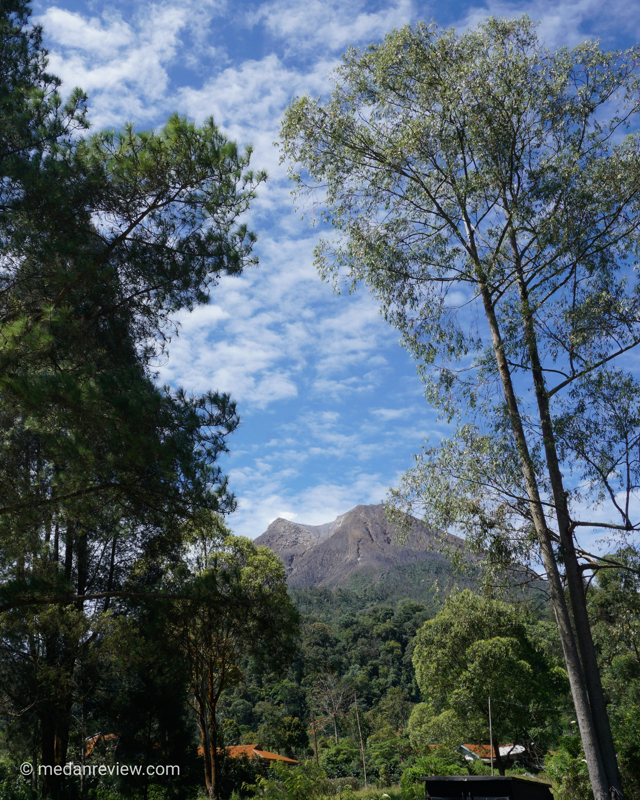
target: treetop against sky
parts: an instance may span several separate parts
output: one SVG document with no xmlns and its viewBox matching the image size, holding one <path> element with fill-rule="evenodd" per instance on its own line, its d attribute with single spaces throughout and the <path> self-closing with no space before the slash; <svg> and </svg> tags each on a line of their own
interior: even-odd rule
<svg viewBox="0 0 640 800">
<path fill-rule="evenodd" d="M 376 305 L 365 292 L 336 296 L 319 280 L 312 265 L 312 250 L 322 230 L 308 225 L 293 208 L 288 181 L 274 144 L 284 107 L 297 95 L 323 96 L 331 90 L 330 72 L 348 46 L 365 46 L 406 23 L 433 19 L 439 26 L 473 27 L 487 16 L 528 16 L 540 21 L 539 36 L 550 47 L 573 46 L 587 38 L 600 38 L 603 49 L 626 48 L 640 39 L 640 22 L 633 4 L 617 0 L 604 4 L 596 0 L 512 2 L 491 0 L 485 3 L 369 2 L 342 3 L 337 0 L 279 0 L 263 2 L 212 0 L 111 0 L 33 0 L 34 20 L 44 27 L 44 42 L 50 53 L 50 71 L 62 78 L 65 93 L 78 85 L 88 92 L 92 128 L 117 127 L 132 119 L 139 129 L 160 126 L 173 111 L 201 122 L 211 114 L 224 132 L 241 146 L 253 143 L 252 167 L 269 171 L 269 179 L 251 208 L 249 225 L 260 234 L 256 250 L 261 265 L 240 277 L 226 278 L 213 290 L 210 304 L 182 316 L 180 334 L 170 343 L 168 359 L 158 364 L 159 379 L 200 393 L 210 389 L 232 393 L 244 422 L 230 443 L 228 470 L 240 507 L 228 522 L 236 533 L 255 537 L 278 515 L 312 524 L 327 521 L 358 503 L 379 502 L 407 468 L 425 436 L 436 442 L 446 431 L 422 397 L 423 389 L 409 355 L 397 345 L 398 334 L 379 317 Z"/>
</svg>

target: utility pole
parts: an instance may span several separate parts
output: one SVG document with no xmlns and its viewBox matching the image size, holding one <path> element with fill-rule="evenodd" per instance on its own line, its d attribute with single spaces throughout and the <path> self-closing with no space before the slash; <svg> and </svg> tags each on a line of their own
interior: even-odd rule
<svg viewBox="0 0 640 800">
<path fill-rule="evenodd" d="M 365 790 L 367 787 L 367 780 L 366 767 L 365 756 L 362 737 L 359 718 L 357 699 L 357 695 L 354 691 L 354 698 L 356 713 L 357 722 L 359 735 L 362 760 L 363 766 L 364 780 Z"/>
<path fill-rule="evenodd" d="M 491 768 L 491 775 L 494 776 L 493 751 L 492 726 L 491 705 L 491 699 L 489 695 L 488 702 L 489 718 L 490 740 L 490 746 Z"/>
</svg>

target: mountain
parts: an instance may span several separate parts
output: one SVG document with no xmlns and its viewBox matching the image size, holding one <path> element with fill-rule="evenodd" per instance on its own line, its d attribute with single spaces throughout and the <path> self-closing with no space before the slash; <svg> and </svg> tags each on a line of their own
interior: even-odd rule
<svg viewBox="0 0 640 800">
<path fill-rule="evenodd" d="M 431 549 L 435 543 L 433 533 L 416 520 L 412 534 L 406 544 L 396 544 L 397 531 L 385 518 L 383 504 L 375 505 L 359 505 L 329 523 L 317 526 L 303 524 L 280 518 L 273 521 L 264 533 L 255 540 L 255 544 L 267 546 L 284 560 L 289 587 L 325 586 L 335 588 L 369 580 L 375 583 L 384 576 L 399 572 L 398 568 L 429 562 L 430 566 L 444 567 L 449 559 Z M 462 545 L 462 540 L 449 536 L 450 543 Z"/>
</svg>

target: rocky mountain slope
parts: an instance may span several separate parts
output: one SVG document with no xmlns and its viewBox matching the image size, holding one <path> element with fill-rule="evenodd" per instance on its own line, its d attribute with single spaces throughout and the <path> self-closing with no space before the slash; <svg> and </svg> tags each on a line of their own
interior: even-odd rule
<svg viewBox="0 0 640 800">
<path fill-rule="evenodd" d="M 393 542 L 398 533 L 385 519 L 383 505 L 359 505 L 331 522 L 318 526 L 307 525 L 279 518 L 273 521 L 265 532 L 255 540 L 255 544 L 267 546 L 282 558 L 285 565 L 289 586 L 344 586 L 360 572 L 371 574 L 372 580 L 377 580 L 397 567 L 427 561 L 447 561 L 444 556 L 429 549 L 434 540 L 433 534 L 416 520 L 412 536 L 406 544 L 400 545 Z M 453 542 L 462 543 L 455 537 L 449 537 Z"/>
</svg>

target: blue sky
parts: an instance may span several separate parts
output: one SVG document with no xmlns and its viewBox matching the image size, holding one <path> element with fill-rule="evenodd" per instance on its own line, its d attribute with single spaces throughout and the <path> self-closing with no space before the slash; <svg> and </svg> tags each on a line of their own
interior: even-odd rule
<svg viewBox="0 0 640 800">
<path fill-rule="evenodd" d="M 294 210 L 285 173 L 273 144 L 283 109 L 294 96 L 307 92 L 316 97 L 330 90 L 330 74 L 345 49 L 379 40 L 390 30 L 412 21 L 433 19 L 442 26 L 473 27 L 488 15 L 515 16 L 525 13 L 540 22 L 540 35 L 549 46 L 574 45 L 587 38 L 600 38 L 605 48 L 627 47 L 640 39 L 640 5 L 636 2 L 590 0 L 513 2 L 490 0 L 484 3 L 399 1 L 342 3 L 335 0 L 278 0 L 259 2 L 212 0 L 110 0 L 33 1 L 34 19 L 44 27 L 45 43 L 50 52 L 50 71 L 62 78 L 66 91 L 78 85 L 89 93 L 92 127 L 116 127 L 133 120 L 138 128 L 158 127 L 175 110 L 199 122 L 211 114 L 225 133 L 240 144 L 254 144 L 253 166 L 268 170 L 269 178 L 251 212 L 249 223 L 258 234 L 259 265 L 238 278 L 226 279 L 213 291 L 211 303 L 181 317 L 180 336 L 171 343 L 169 359 L 160 366 L 161 380 L 198 392 L 210 389 L 229 391 L 237 401 L 244 425 L 230 440 L 231 455 L 224 461 L 240 506 L 228 521 L 235 532 L 254 538 L 277 516 L 313 524 L 328 521 L 359 503 L 378 503 L 406 469 L 425 436 L 437 440 L 445 431 L 425 402 L 412 360 L 397 344 L 398 335 L 385 324 L 365 290 L 338 297 L 318 278 L 312 264 L 312 249 L 322 231 L 308 226 Z"/>
</svg>

